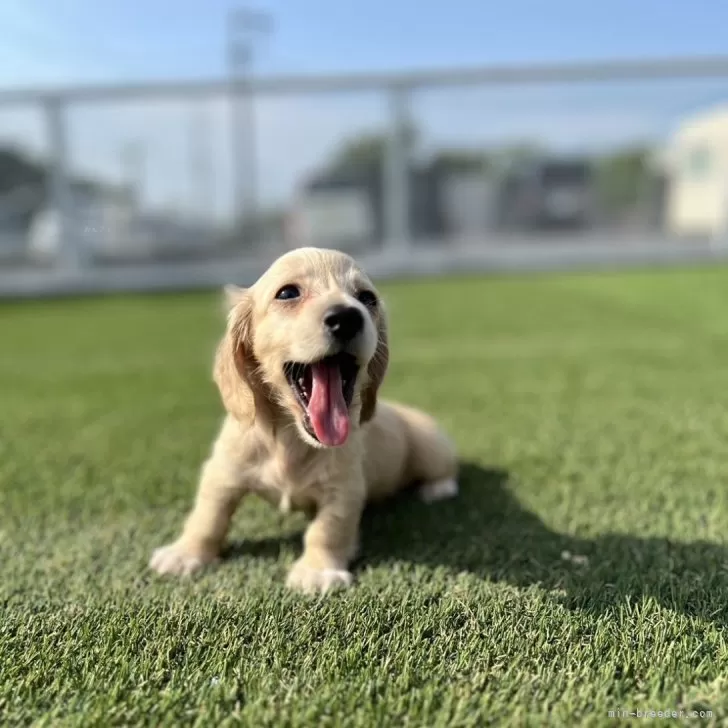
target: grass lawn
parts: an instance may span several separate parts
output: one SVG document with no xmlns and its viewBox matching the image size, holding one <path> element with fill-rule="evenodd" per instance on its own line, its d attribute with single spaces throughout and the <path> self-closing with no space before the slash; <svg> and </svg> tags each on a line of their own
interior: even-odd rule
<svg viewBox="0 0 728 728">
<path fill-rule="evenodd" d="M 463 462 L 460 499 L 429 507 L 406 498 L 366 514 L 355 588 L 319 601 L 288 594 L 282 585 L 287 567 L 299 552 L 303 521 L 251 500 L 244 503 L 234 524 L 232 557 L 201 577 L 185 582 L 155 578 L 144 568 L 152 549 L 175 535 L 193 496 L 199 467 L 215 435 L 222 409 L 210 379 L 211 349 L 222 329 L 219 299 L 211 295 L 118 298 L 0 305 L 0 725 L 149 725 L 351 726 L 615 725 L 608 711 L 712 710 L 714 723 L 728 720 L 728 297 L 728 269 L 699 271 L 449 280 L 383 286 L 392 317 L 392 362 L 384 394 L 427 408 L 443 422 L 459 446 Z"/>
</svg>

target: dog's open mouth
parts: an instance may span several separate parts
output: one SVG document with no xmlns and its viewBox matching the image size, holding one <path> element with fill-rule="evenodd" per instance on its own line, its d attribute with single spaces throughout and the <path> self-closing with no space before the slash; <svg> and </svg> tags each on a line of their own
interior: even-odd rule
<svg viewBox="0 0 728 728">
<path fill-rule="evenodd" d="M 355 357 L 346 353 L 340 353 L 309 364 L 290 362 L 286 364 L 284 368 L 287 379 L 304 411 L 304 425 L 309 433 L 322 444 L 329 446 L 338 446 L 343 444 L 348 436 L 350 427 L 349 408 L 353 397 L 355 380 L 359 369 Z"/>
</svg>

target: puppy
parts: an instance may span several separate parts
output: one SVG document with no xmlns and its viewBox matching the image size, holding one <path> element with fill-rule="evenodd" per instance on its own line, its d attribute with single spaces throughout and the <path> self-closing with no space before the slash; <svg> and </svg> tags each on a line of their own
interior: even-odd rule
<svg viewBox="0 0 728 728">
<path fill-rule="evenodd" d="M 284 509 L 302 509 L 312 517 L 304 537 L 304 552 L 288 573 L 289 587 L 313 594 L 352 583 L 348 568 L 357 551 L 360 516 L 366 502 L 384 498 L 411 484 L 419 484 L 421 496 L 428 501 L 457 494 L 457 461 L 453 445 L 429 416 L 412 408 L 376 401 L 387 368 L 389 356 L 386 312 L 382 301 L 368 277 L 349 256 L 330 250 L 303 248 L 282 255 L 250 289 L 226 288 L 229 311 L 226 332 L 216 352 L 213 376 L 227 413 L 210 455 L 203 466 L 196 499 L 178 540 L 155 551 L 149 566 L 160 574 L 189 574 L 218 559 L 234 512 L 244 495 L 257 494 Z"/>
</svg>

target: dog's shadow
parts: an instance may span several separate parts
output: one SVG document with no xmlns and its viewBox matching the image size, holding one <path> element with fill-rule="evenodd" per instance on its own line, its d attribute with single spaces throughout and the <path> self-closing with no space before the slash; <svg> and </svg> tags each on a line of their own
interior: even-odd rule
<svg viewBox="0 0 728 728">
<path fill-rule="evenodd" d="M 409 493 L 366 511 L 362 523 L 362 547 L 357 567 L 400 562 L 447 568 L 454 572 L 467 572 L 492 581 L 502 581 L 522 587 L 537 585 L 557 593 L 565 607 L 599 614 L 626 601 L 648 596 L 676 613 L 728 624 L 728 548 L 707 542 L 677 543 L 666 539 L 610 534 L 593 539 L 574 538 L 551 530 L 538 516 L 525 509 L 509 490 L 507 472 L 486 469 L 467 462 L 461 466 L 459 497 L 428 506 Z M 232 546 L 231 555 L 278 556 L 285 545 L 300 544 L 300 535 L 279 540 L 247 541 Z"/>
</svg>

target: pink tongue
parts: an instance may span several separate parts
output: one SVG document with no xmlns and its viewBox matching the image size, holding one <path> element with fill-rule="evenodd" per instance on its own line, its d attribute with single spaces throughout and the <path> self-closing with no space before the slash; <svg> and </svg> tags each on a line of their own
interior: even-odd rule
<svg viewBox="0 0 728 728">
<path fill-rule="evenodd" d="M 343 444 L 348 437 L 350 424 L 348 410 L 343 396 L 341 375 L 338 366 L 323 362 L 319 362 L 312 365 L 312 390 L 308 406 L 309 417 L 316 436 L 321 443 L 328 446 L 338 446 Z"/>
</svg>

